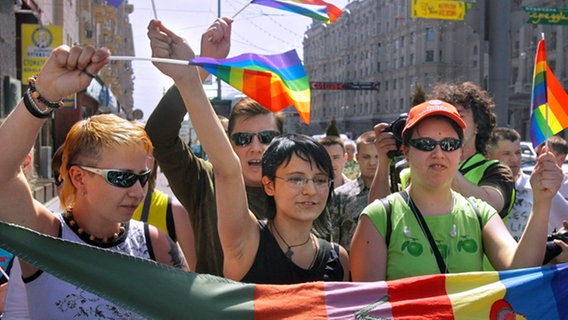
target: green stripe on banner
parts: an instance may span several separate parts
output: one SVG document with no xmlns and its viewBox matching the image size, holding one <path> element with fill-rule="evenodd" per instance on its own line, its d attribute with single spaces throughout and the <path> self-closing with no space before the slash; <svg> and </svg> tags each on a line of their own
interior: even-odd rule
<svg viewBox="0 0 568 320">
<path fill-rule="evenodd" d="M 114 303 L 151 319 L 254 319 L 254 295 L 255 285 L 239 283 L 222 278 L 182 271 L 151 261 L 107 250 L 63 240 L 49 236 L 18 226 L 0 222 L 0 246 L 13 254 L 45 271 L 50 273 L 68 282 L 81 287 Z"/>
</svg>

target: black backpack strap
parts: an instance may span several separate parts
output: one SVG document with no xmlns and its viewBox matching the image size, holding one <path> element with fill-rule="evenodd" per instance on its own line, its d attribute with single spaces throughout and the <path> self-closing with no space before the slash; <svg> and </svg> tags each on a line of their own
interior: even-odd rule
<svg viewBox="0 0 568 320">
<path fill-rule="evenodd" d="M 152 196 L 153 192 L 152 190 L 148 190 L 144 201 L 141 215 L 140 220 L 147 223 L 148 221 L 149 211 L 150 209 Z"/>
<path fill-rule="evenodd" d="M 392 231 L 391 210 L 390 201 L 386 198 L 385 198 L 380 199 L 380 200 L 384 206 L 386 219 L 386 224 L 385 241 L 387 248 L 389 247 L 390 239 Z"/>
<path fill-rule="evenodd" d="M 476 214 L 478 221 L 478 222 L 480 226 L 480 230 L 483 231 L 483 224 L 481 215 L 477 206 L 468 198 L 466 198 L 467 200 L 470 204 L 474 210 Z"/>
</svg>

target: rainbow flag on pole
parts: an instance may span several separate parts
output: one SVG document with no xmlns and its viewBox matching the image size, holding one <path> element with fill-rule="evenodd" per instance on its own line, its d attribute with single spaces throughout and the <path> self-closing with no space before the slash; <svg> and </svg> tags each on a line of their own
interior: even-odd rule
<svg viewBox="0 0 568 320">
<path fill-rule="evenodd" d="M 324 21 L 328 23 L 333 23 L 344 12 L 332 4 L 331 4 L 321 0 L 252 0 L 251 4 L 258 4 L 299 14 L 304 15 L 316 20 Z"/>
<path fill-rule="evenodd" d="M 308 77 L 295 49 L 281 54 L 265 55 L 248 53 L 226 59 L 216 59 L 205 57 L 201 57 L 191 60 L 189 64 L 200 66 L 209 72 L 245 94 L 273 112 L 277 112 L 294 105 L 300 117 L 308 125 L 310 121 L 310 90 Z"/>
<path fill-rule="evenodd" d="M 259 285 L 236 282 L 214 276 L 185 272 L 150 261 L 91 246 L 75 243 L 48 236 L 14 225 L 0 223 L 0 246 L 41 269 L 123 307 L 128 308 L 150 319 L 334 319 L 545 319 L 549 320 L 566 319 L 566 307 L 568 303 L 568 264 L 497 272 L 478 272 L 455 274 L 441 274 L 378 282 L 313 282 L 290 285 Z"/>
<path fill-rule="evenodd" d="M 533 146 L 536 146 L 543 142 L 549 137 L 556 134 L 568 127 L 568 95 L 562 87 L 547 64 L 546 55 L 545 44 L 544 40 L 540 40 L 537 47 L 533 77 L 533 83 L 531 105 L 530 133 Z"/>
</svg>

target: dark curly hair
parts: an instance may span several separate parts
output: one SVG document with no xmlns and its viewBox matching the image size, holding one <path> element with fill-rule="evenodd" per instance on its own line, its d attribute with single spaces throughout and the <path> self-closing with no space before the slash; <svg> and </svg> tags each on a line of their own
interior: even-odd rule
<svg viewBox="0 0 568 320">
<path fill-rule="evenodd" d="M 468 110 L 472 110 L 474 121 L 477 127 L 477 131 L 475 144 L 477 152 L 484 154 L 486 153 L 486 145 L 491 136 L 493 131 L 496 126 L 495 104 L 493 99 L 488 92 L 472 82 L 465 82 L 458 84 L 453 84 L 449 83 L 443 84 L 437 84 L 432 90 L 428 99 L 439 99 L 450 103 L 455 106 L 459 105 Z"/>
</svg>

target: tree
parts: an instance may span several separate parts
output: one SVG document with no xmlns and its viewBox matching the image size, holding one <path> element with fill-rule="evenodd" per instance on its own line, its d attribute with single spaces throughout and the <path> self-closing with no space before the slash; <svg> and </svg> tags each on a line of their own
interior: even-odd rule
<svg viewBox="0 0 568 320">
<path fill-rule="evenodd" d="M 337 126 L 337 123 L 335 117 L 333 117 L 331 121 L 326 130 L 326 136 L 335 136 L 340 137 L 340 132 Z"/>
</svg>

